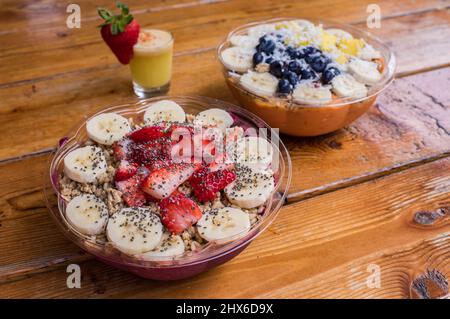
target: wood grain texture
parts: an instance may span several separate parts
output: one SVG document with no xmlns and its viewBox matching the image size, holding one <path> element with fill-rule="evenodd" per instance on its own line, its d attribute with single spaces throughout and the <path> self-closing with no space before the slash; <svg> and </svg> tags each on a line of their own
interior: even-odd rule
<svg viewBox="0 0 450 319">
<path fill-rule="evenodd" d="M 232 29 L 244 23 L 273 17 L 290 16 L 297 12 L 302 16 L 307 12 L 308 17 L 325 17 L 343 22 L 358 22 L 365 21 L 367 15 L 366 8 L 371 2 L 367 0 L 356 3 L 350 0 L 305 2 L 301 1 L 288 3 L 256 0 L 249 9 L 247 2 L 239 1 L 214 2 L 207 5 L 182 7 L 178 9 L 147 12 L 137 15 L 141 25 L 161 28 L 170 30 L 176 39 L 175 52 L 183 52 L 216 47 L 219 42 Z M 50 28 L 31 28 L 25 32 L 0 34 L 3 49 L 0 58 L 0 71 L 3 75 L 0 85 L 21 83 L 36 78 L 42 78 L 75 70 L 116 65 L 117 61 L 101 39 L 96 28 L 100 20 L 89 20 L 79 29 L 68 29 L 64 22 Z M 402 15 L 412 12 L 426 12 L 435 8 L 441 8 L 438 1 L 426 0 L 412 6 L 410 1 L 383 1 L 378 3 L 383 9 L 383 17 Z M 442 28 L 442 22 L 435 22 L 445 33 L 449 27 Z M 423 52 L 433 51 L 434 44 L 429 50 Z M 406 28 L 400 22 L 400 28 Z"/>
<path fill-rule="evenodd" d="M 286 206 L 282 210 L 277 220 L 240 255 L 229 263 L 191 279 L 169 283 L 145 281 L 90 260 L 83 262 L 77 257 L 77 249 L 73 250 L 73 259 L 62 260 L 55 245 L 63 246 L 66 241 L 61 239 L 60 245 L 52 233 L 58 230 L 50 225 L 36 223 L 36 218 L 11 206 L 8 216 L 22 219 L 22 223 L 14 225 L 16 229 L 15 240 L 21 243 L 28 243 L 28 251 L 39 250 L 45 245 L 46 254 L 55 253 L 54 261 L 47 255 L 47 266 L 38 270 L 38 274 L 29 277 L 27 271 L 19 271 L 23 265 L 35 263 L 43 258 L 42 253 L 26 257 L 20 250 L 4 249 L 5 241 L 0 240 L 2 266 L 4 261 L 24 259 L 22 265 L 17 265 L 17 275 L 0 271 L 0 297 L 178 297 L 182 298 L 217 297 L 346 297 L 407 297 L 405 290 L 411 278 L 429 268 L 435 268 L 448 275 L 450 271 L 448 255 L 450 244 L 450 218 L 436 227 L 417 227 L 411 222 L 415 212 L 449 205 L 450 183 L 450 159 L 444 159 L 402 172 Z M 81 289 L 67 289 L 65 283 L 66 278 L 65 265 L 73 262 L 80 263 L 84 275 Z M 381 288 L 374 290 L 361 288 L 368 264 L 374 263 L 381 267 Z M 2 232 L 13 226 L 6 218 L 2 223 Z M 40 237 L 29 231 L 32 226 L 39 228 Z M 47 213 L 43 210 L 34 214 L 43 216 Z M 12 178 L 12 186 L 21 183 Z M 29 197 L 39 197 L 35 194 L 23 194 Z M 6 200 L 2 190 L 1 199 Z"/>
<path fill-rule="evenodd" d="M 64 27 L 69 13 L 65 12 L 70 2 L 66 2 L 51 0 L 36 0 L 32 1 L 22 0 L 3 0 L 0 12 L 0 16 L 3 22 L 0 34 L 18 34 L 22 32 L 30 32 L 30 28 L 37 29 L 35 28 L 50 30 L 56 27 Z M 127 3 L 132 10 L 134 14 L 138 15 L 144 13 L 172 10 L 207 4 L 227 0 L 154 0 L 148 1 L 132 0 L 128 0 Z M 112 9 L 114 8 L 114 2 L 109 0 L 98 0 L 94 1 L 86 0 L 79 0 L 75 3 L 80 6 L 81 12 L 81 17 L 83 22 L 96 20 L 98 18 L 97 7 L 106 7 Z"/>
<path fill-rule="evenodd" d="M 293 179 L 290 191 L 290 201 L 315 193 L 339 187 L 346 184 L 368 179 L 374 175 L 384 174 L 393 168 L 440 156 L 450 151 L 450 137 L 447 133 L 450 129 L 450 92 L 446 89 L 450 84 L 450 67 L 396 80 L 392 86 L 382 94 L 377 105 L 367 114 L 348 128 L 323 137 L 304 139 L 283 136 L 283 140 L 287 145 L 293 161 Z M 16 92 L 6 97 L 7 107 L 1 110 L 0 123 L 6 134 L 0 136 L 0 145 L 4 145 L 0 152 L 3 158 L 21 153 L 25 150 L 36 151 L 56 145 L 58 138 L 63 136 L 76 120 L 80 120 L 83 116 L 111 103 L 118 103 L 129 100 L 130 90 L 126 75 L 112 80 L 104 76 L 106 71 L 95 73 L 79 74 L 80 82 L 74 82 L 71 76 L 55 79 L 37 84 L 24 96 Z M 223 87 L 222 76 L 213 56 L 207 52 L 181 57 L 176 62 L 172 93 L 208 95 L 221 99 L 233 101 L 228 91 Z M 199 66 L 197 70 L 203 74 L 210 74 L 210 82 L 192 80 L 193 75 L 190 70 L 193 63 Z M 92 96 L 91 90 L 85 91 L 81 88 L 87 84 L 97 95 Z M 15 134 L 17 122 L 21 122 L 21 134 Z M 215 68 L 215 72 L 209 71 Z"/>
<path fill-rule="evenodd" d="M 450 55 L 437 53 L 449 52 L 450 20 L 448 1 L 423 0 L 379 1 L 383 17 L 381 30 L 371 30 L 397 52 L 399 80 L 387 90 L 368 114 L 346 129 L 323 137 L 306 139 L 283 137 L 293 157 L 294 177 L 289 200 L 293 203 L 285 206 L 274 224 L 251 244 L 245 252 L 227 264 L 191 279 L 169 283 L 147 281 L 99 263 L 64 238 L 48 215 L 41 190 L 47 156 L 60 137 L 83 116 L 107 105 L 133 100 L 128 69 L 119 65 L 93 30 L 98 23 L 95 6 L 99 4 L 112 6 L 110 1 L 78 1 L 82 9 L 82 29 L 68 30 L 65 26 L 65 4 L 51 0 L 25 1 L 4 0 L 0 12 L 3 27 L 0 34 L 0 170 L 0 298 L 27 297 L 136 297 L 221 298 L 244 297 L 279 298 L 296 297 L 305 298 L 408 297 L 411 281 L 428 269 L 437 269 L 450 278 L 450 216 L 444 215 L 432 226 L 419 226 L 412 220 L 417 211 L 431 211 L 450 206 L 450 67 Z M 326 17 L 365 28 L 366 6 L 373 1 L 328 0 L 291 2 L 258 0 L 252 2 L 217 0 L 159 0 L 148 2 L 128 0 L 142 25 L 170 29 L 176 37 L 175 71 L 170 94 L 203 95 L 233 101 L 224 83 L 214 52 L 215 45 L 231 29 L 243 23 L 271 17 L 288 16 Z M 82 289 L 68 289 L 66 267 L 70 263 L 80 264 L 82 269 Z M 367 267 L 374 264 L 381 269 L 381 288 L 369 289 L 365 284 L 368 274 Z"/>
</svg>

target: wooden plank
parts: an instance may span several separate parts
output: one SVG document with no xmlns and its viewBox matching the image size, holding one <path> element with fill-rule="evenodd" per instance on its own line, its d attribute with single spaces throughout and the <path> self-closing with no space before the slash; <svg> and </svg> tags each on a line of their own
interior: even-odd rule
<svg viewBox="0 0 450 319">
<path fill-rule="evenodd" d="M 450 65 L 450 56 L 447 54 L 439 54 L 436 52 L 450 52 L 450 47 L 448 41 L 442 41 L 438 40 L 443 36 L 450 37 L 450 9 L 443 9 L 439 11 L 428 12 L 403 16 L 400 18 L 392 18 L 381 22 L 381 28 L 368 29 L 365 24 L 358 24 L 357 27 L 373 34 L 378 37 L 396 52 L 397 65 L 397 75 L 402 76 L 427 70 L 434 69 Z"/>
<path fill-rule="evenodd" d="M 360 2 L 356 5 L 352 1 L 342 0 L 335 2 L 324 0 L 312 3 L 308 2 L 294 2 L 289 4 L 282 2 L 269 2 L 265 0 L 257 0 L 249 10 L 247 3 L 240 1 L 212 3 L 206 6 L 194 6 L 183 8 L 179 10 L 167 10 L 145 13 L 139 16 L 142 25 L 162 28 L 172 31 L 176 40 L 175 51 L 181 52 L 215 47 L 228 32 L 241 24 L 270 17 L 292 15 L 295 11 L 302 15 L 307 12 L 309 17 L 326 17 L 330 20 L 334 18 L 342 22 L 356 22 L 365 21 L 367 15 L 366 8 L 371 2 L 367 0 Z M 102 41 L 96 29 L 97 19 L 85 23 L 82 28 L 69 30 L 63 25 L 48 29 L 33 28 L 25 32 L 0 34 L 3 52 L 0 56 L 0 71 L 3 76 L 0 85 L 8 83 L 19 83 L 35 78 L 41 78 L 60 73 L 69 72 L 83 68 L 88 68 L 116 65 L 117 61 Z M 429 1 L 421 2 L 412 7 L 402 2 L 383 1 L 380 5 L 383 9 L 383 17 L 401 15 L 415 11 L 426 11 L 438 6 L 438 1 Z M 447 25 L 441 32 L 448 32 L 448 18 Z M 433 47 L 428 47 L 429 51 L 433 52 Z"/>
<path fill-rule="evenodd" d="M 0 160 L 43 150 L 55 145 L 57 137 L 61 135 L 85 114 L 102 106 L 135 98 L 131 90 L 128 69 L 116 64 L 106 67 L 102 66 L 65 73 L 55 76 L 45 77 L 13 86 L 0 87 L 0 100 L 2 104 L 0 123 L 7 133 L 0 136 Z M 193 54 L 178 56 L 174 62 L 174 79 L 171 94 L 185 94 L 211 96 L 232 101 L 221 75 L 220 69 L 212 51 L 206 51 Z M 404 31 L 399 33 L 398 38 L 394 36 L 396 32 L 385 24 L 404 25 L 394 21 L 406 19 L 404 23 L 410 23 L 408 16 L 395 19 L 390 19 L 383 23 L 383 28 L 390 30 L 391 39 L 387 33 L 385 38 L 394 43 L 400 43 L 404 37 Z M 441 16 L 441 12 L 428 13 L 417 21 L 439 20 Z M 401 57 L 414 56 L 415 49 L 405 45 L 398 47 L 406 50 L 398 53 Z M 411 63 L 408 67 L 400 65 L 401 69 L 413 73 L 417 71 Z M 418 61 L 440 61 L 432 55 L 425 59 L 418 59 Z M 15 134 L 18 120 L 23 128 L 21 134 Z M 423 68 L 427 66 L 430 62 L 416 64 Z M 420 56 L 421 46 L 415 46 L 419 51 Z M 71 62 L 78 65 L 78 60 Z M 425 85 L 422 80 L 418 85 Z M 207 76 L 208 82 L 202 79 Z M 198 65 L 194 69 L 191 65 Z"/>
<path fill-rule="evenodd" d="M 21 32 L 29 32 L 31 28 L 35 29 L 37 28 L 48 29 L 54 27 L 64 27 L 69 13 L 65 12 L 70 2 L 64 2 L 52 0 L 37 0 L 33 1 L 13 0 L 4 0 L 0 9 L 0 16 L 3 22 L 0 34 L 17 34 Z M 151 1 L 129 0 L 125 2 L 132 10 L 134 14 L 138 15 L 144 13 L 172 10 L 222 1 L 227 0 L 153 0 Z M 75 3 L 80 5 L 82 26 L 85 22 L 97 19 L 97 7 L 106 7 L 112 9 L 114 8 L 114 1 L 106 0 L 98 0 L 94 2 L 87 0 L 80 0 Z"/>
<path fill-rule="evenodd" d="M 450 92 L 445 89 L 449 84 L 450 67 L 397 80 L 380 98 L 378 104 L 370 112 L 348 128 L 324 137 L 305 139 L 283 136 L 292 157 L 294 177 L 290 191 L 292 201 L 313 192 L 319 192 L 361 179 L 367 179 L 375 174 L 383 174 L 392 168 L 439 156 L 450 151 L 449 122 Z M 19 88 L 9 89 L 10 95 L 5 95 L 6 107 L 1 110 L 0 124 L 6 134 L 0 135 L 1 159 L 43 149 L 56 144 L 58 140 L 74 122 L 81 119 L 84 115 L 109 104 L 129 100 L 131 89 L 127 80 L 126 70 L 116 70 L 117 75 L 114 81 L 105 76 L 108 69 L 94 73 L 79 74 L 79 81 L 74 83 L 72 75 L 43 82 L 27 88 L 26 94 L 20 94 Z M 226 100 L 232 101 L 228 90 L 223 87 L 222 76 L 213 55 L 206 52 L 188 56 L 183 56 L 176 60 L 175 76 L 177 80 L 173 82 L 172 94 L 207 95 Z M 200 66 L 195 70 L 200 74 L 208 74 L 209 81 L 194 79 L 190 66 L 194 64 Z M 21 123 L 20 134 L 17 134 L 17 123 Z M 82 90 L 87 86 L 90 90 Z"/>
<path fill-rule="evenodd" d="M 177 282 L 163 283 L 142 280 L 93 261 L 83 262 L 67 259 L 60 263 L 51 263 L 49 254 L 46 268 L 37 270 L 43 273 L 27 276 L 5 278 L 5 273 L 0 271 L 0 297 L 158 297 L 207 298 L 226 297 L 339 297 L 406 297 L 405 285 L 415 276 L 428 268 L 436 268 L 448 276 L 450 272 L 448 255 L 450 251 L 450 215 L 434 226 L 418 227 L 412 221 L 414 214 L 418 211 L 449 207 L 450 181 L 450 157 L 375 180 L 292 204 L 284 207 L 276 221 L 240 255 L 229 263 L 194 278 Z M 56 230 L 46 226 L 40 230 L 39 240 L 35 240 L 32 233 L 17 228 L 15 241 L 30 244 L 29 251 L 45 245 L 47 254 L 54 252 L 54 242 L 44 240 Z M 67 289 L 65 265 L 73 262 L 80 263 L 83 274 L 82 289 Z M 381 288 L 354 290 L 363 284 L 368 264 L 375 264 L 381 267 Z M 42 258 L 41 254 L 26 256 L 19 250 L 4 247 L 5 241 L 0 239 L 0 260 L 26 258 L 25 263 L 32 263 L 34 258 Z M 30 159 L 1 167 L 0 177 L 13 169 L 22 174 L 33 177 Z M 26 181 L 11 172 L 11 191 L 4 194 L 6 186 L 1 189 L 0 199 L 5 201 L 19 193 L 19 185 Z M 11 208 L 9 219 L 19 218 L 23 220 L 22 225 L 32 225 L 35 221 L 24 212 Z M 13 226 L 6 220 L 2 220 L 3 229 Z"/>
</svg>

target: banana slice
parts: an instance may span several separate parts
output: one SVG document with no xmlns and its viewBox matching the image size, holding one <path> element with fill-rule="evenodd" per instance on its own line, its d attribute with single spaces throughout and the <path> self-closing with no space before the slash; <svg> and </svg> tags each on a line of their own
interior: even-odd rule
<svg viewBox="0 0 450 319">
<path fill-rule="evenodd" d="M 277 78 L 271 74 L 267 72 L 261 73 L 249 71 L 240 77 L 240 83 L 244 88 L 253 93 L 260 96 L 272 96 L 276 93 L 278 82 Z"/>
<path fill-rule="evenodd" d="M 312 30 L 316 28 L 316 26 L 311 22 L 307 20 L 303 19 L 298 19 L 294 22 L 303 30 Z"/>
<path fill-rule="evenodd" d="M 274 24 L 262 24 L 264 25 L 259 25 L 252 27 L 247 30 L 247 34 L 250 36 L 258 39 L 266 34 L 273 32 L 276 30 L 276 25 Z"/>
<path fill-rule="evenodd" d="M 331 80 L 332 88 L 333 92 L 340 97 L 348 98 L 361 98 L 367 96 L 367 89 L 365 85 L 357 81 L 349 74 L 341 74 L 335 77 Z"/>
<path fill-rule="evenodd" d="M 104 202 L 94 195 L 87 194 L 83 194 L 73 198 L 66 206 L 66 218 L 72 226 L 80 232 L 86 235 L 98 235 L 104 231 L 107 223 L 109 215 L 107 207 Z"/>
<path fill-rule="evenodd" d="M 143 253 L 152 250 L 160 244 L 163 233 L 163 226 L 158 216 L 147 208 L 134 207 L 132 208 L 124 208 L 110 217 L 108 222 L 106 234 L 108 239 L 112 244 L 116 248 L 124 253 L 134 255 Z"/>
<path fill-rule="evenodd" d="M 250 50 L 254 48 L 258 45 L 258 38 L 247 35 L 235 35 L 231 37 L 230 36 L 229 40 L 232 45 L 237 47 L 241 47 L 245 49 Z"/>
<path fill-rule="evenodd" d="M 238 155 L 238 163 L 244 165 L 249 166 L 255 168 L 262 168 L 260 169 L 268 168 L 272 162 L 273 156 L 273 148 L 270 142 L 266 139 L 261 137 L 253 136 L 249 136 L 242 139 L 239 143 L 242 144 L 240 157 Z"/>
<path fill-rule="evenodd" d="M 251 226 L 250 220 L 248 214 L 237 208 L 227 207 L 215 209 L 205 212 L 197 224 L 197 230 L 201 237 L 208 241 L 220 240 L 238 235 L 243 235 L 248 232 Z"/>
<path fill-rule="evenodd" d="M 243 208 L 248 208 L 246 209 L 257 207 L 265 203 L 269 198 L 275 187 L 273 175 L 271 171 L 267 169 L 264 170 L 260 169 L 256 169 L 245 165 L 236 165 L 236 171 L 237 179 L 226 187 L 224 191 L 228 199 L 231 203 Z"/>
<path fill-rule="evenodd" d="M 127 119 L 120 115 L 115 113 L 105 113 L 96 116 L 87 121 L 86 125 L 87 133 L 89 138 L 100 144 L 110 145 L 117 141 L 121 139 L 132 130 Z"/>
<path fill-rule="evenodd" d="M 152 250 L 143 254 L 142 254 L 137 257 L 147 261 L 158 260 L 164 260 L 175 257 L 181 255 L 185 252 L 185 246 L 184 242 L 180 236 L 176 235 L 171 235 L 168 233 L 164 233 L 161 244 Z"/>
<path fill-rule="evenodd" d="M 366 43 L 362 49 L 360 49 L 357 56 L 358 56 L 359 59 L 371 61 L 369 60 L 381 58 L 381 56 L 380 52 L 374 49 L 370 44 Z"/>
<path fill-rule="evenodd" d="M 377 64 L 375 63 L 358 59 L 353 59 L 348 65 L 348 70 L 353 76 L 356 80 L 365 84 L 372 85 L 376 83 L 381 79 L 381 75 L 377 68 Z"/>
<path fill-rule="evenodd" d="M 245 72 L 253 67 L 253 57 L 254 51 L 240 47 L 231 47 L 224 50 L 221 54 L 222 60 L 226 68 L 237 72 L 241 72 L 241 73 Z"/>
<path fill-rule="evenodd" d="M 221 109 L 216 108 L 212 108 L 201 112 L 197 114 L 194 120 L 194 125 L 204 126 L 208 126 L 206 127 L 212 126 L 224 130 L 229 127 L 235 122 L 231 115 L 227 112 Z"/>
<path fill-rule="evenodd" d="M 102 149 L 95 146 L 87 146 L 73 150 L 64 157 L 64 174 L 74 181 L 81 183 L 91 183 L 97 180 L 101 176 L 106 173 L 107 163 Z"/>
<path fill-rule="evenodd" d="M 326 32 L 337 37 L 339 40 L 344 39 L 353 39 L 353 36 L 349 33 L 348 32 L 341 29 L 333 28 L 329 28 L 331 29 L 326 29 L 325 32 Z"/>
<path fill-rule="evenodd" d="M 184 111 L 182 107 L 175 102 L 170 100 L 162 100 L 151 104 L 146 110 L 144 114 L 144 120 L 145 124 L 149 125 L 153 125 L 157 124 L 161 122 L 177 122 L 181 123 L 185 122 L 186 116 Z"/>
<path fill-rule="evenodd" d="M 332 95 L 330 89 L 324 86 L 320 86 L 316 87 L 313 83 L 305 83 L 297 86 L 297 87 L 293 92 L 293 97 L 295 101 L 302 104 L 313 105 L 324 105 L 330 103 L 332 99 Z"/>
</svg>

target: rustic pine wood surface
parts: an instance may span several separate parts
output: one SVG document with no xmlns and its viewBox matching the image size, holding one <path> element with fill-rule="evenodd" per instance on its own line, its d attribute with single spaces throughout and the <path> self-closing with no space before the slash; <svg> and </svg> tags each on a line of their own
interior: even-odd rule
<svg viewBox="0 0 450 319">
<path fill-rule="evenodd" d="M 381 29 L 370 30 L 389 44 L 396 52 L 398 64 L 396 82 L 384 92 L 370 112 L 345 129 L 322 137 L 305 139 L 283 136 L 292 157 L 294 174 L 288 200 L 276 221 L 240 255 L 227 264 L 190 279 L 168 283 L 147 281 L 102 264 L 65 239 L 49 217 L 42 194 L 42 178 L 46 162 L 58 139 L 84 116 L 110 104 L 135 99 L 131 90 L 128 69 L 118 64 L 98 35 L 96 5 L 112 6 L 112 1 L 77 1 L 82 11 L 82 29 L 68 29 L 65 25 L 67 2 L 50 0 L 33 1 L 4 0 L 0 9 L 2 24 L 0 31 L 0 255 L 0 297 L 93 297 L 155 298 L 160 297 L 196 298 L 231 297 L 292 298 L 324 297 L 329 298 L 409 298 L 411 281 L 428 269 L 437 269 L 450 278 L 450 216 L 445 217 L 434 226 L 418 227 L 411 221 L 415 212 L 450 207 L 450 1 L 377 1 L 382 13 Z M 234 102 L 224 83 L 215 55 L 215 47 L 228 31 L 246 22 L 280 16 L 323 17 L 365 28 L 366 8 L 372 1 L 291 1 L 161 0 L 149 1 L 128 0 L 141 25 L 169 29 L 176 38 L 173 81 L 170 94 L 203 95 Z M 83 273 L 81 289 L 67 289 L 66 284 L 66 266 L 71 263 L 79 263 Z M 364 284 L 371 264 L 377 264 L 381 270 L 381 287 L 371 289 Z"/>
</svg>

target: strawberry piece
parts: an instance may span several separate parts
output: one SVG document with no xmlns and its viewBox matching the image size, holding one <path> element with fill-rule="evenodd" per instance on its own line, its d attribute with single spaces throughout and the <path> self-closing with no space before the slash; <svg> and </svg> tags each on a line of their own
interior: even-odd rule
<svg viewBox="0 0 450 319">
<path fill-rule="evenodd" d="M 167 159 L 163 160 L 155 160 L 147 164 L 146 163 L 146 167 L 151 171 L 154 171 L 171 165 L 172 163 L 170 159 Z"/>
<path fill-rule="evenodd" d="M 129 135 L 129 136 L 133 141 L 138 142 L 149 142 L 163 137 L 167 137 L 169 135 L 165 132 L 164 132 L 163 128 L 158 126 L 148 126 L 141 129 L 135 131 L 130 134 Z"/>
<path fill-rule="evenodd" d="M 167 154 L 166 147 L 166 142 L 158 139 L 158 140 L 151 141 L 143 143 L 133 143 L 130 145 L 129 156 L 130 160 L 135 163 L 145 165 L 158 161 L 165 161 L 169 159 L 169 155 Z"/>
<path fill-rule="evenodd" d="M 117 15 L 113 15 L 110 11 L 104 8 L 98 8 L 98 13 L 105 21 L 101 26 L 101 34 L 103 39 L 116 56 L 120 63 L 124 64 L 128 64 L 133 55 L 133 46 L 137 43 L 140 30 L 140 26 L 130 13 L 127 6 L 117 1 L 116 4 L 121 11 L 121 13 Z"/>
<path fill-rule="evenodd" d="M 161 201 L 157 199 L 147 193 L 143 192 L 147 201 L 147 203 L 158 203 Z"/>
<path fill-rule="evenodd" d="M 209 170 L 212 172 L 220 170 L 233 170 L 235 166 L 235 164 L 227 159 L 225 155 L 223 153 L 221 154 L 217 154 L 214 159 L 208 166 Z"/>
<path fill-rule="evenodd" d="M 147 198 L 145 193 L 141 190 L 141 185 L 143 181 L 148 176 L 149 172 L 145 167 L 140 167 L 137 171 L 135 175 L 125 180 L 116 182 L 116 188 L 122 193 L 122 197 L 128 206 L 133 207 L 138 207 L 142 206 L 147 202 Z"/>
<path fill-rule="evenodd" d="M 135 175 L 139 167 L 135 164 L 124 159 L 122 160 L 121 160 L 116 170 L 114 179 L 116 180 L 114 181 L 121 181 L 129 178 Z"/>
<path fill-rule="evenodd" d="M 158 199 L 166 198 L 175 191 L 178 187 L 180 185 L 190 178 L 191 176 L 200 166 L 199 164 L 183 163 L 174 163 L 170 165 L 153 171 L 152 171 L 144 182 L 142 188 L 145 192 Z"/>
<path fill-rule="evenodd" d="M 119 191 L 122 192 L 122 197 L 126 204 L 131 207 L 138 207 L 142 206 L 146 203 L 147 199 L 144 192 L 140 188 L 141 181 L 140 176 L 136 175 L 126 180 L 116 182 L 116 186 Z"/>
<path fill-rule="evenodd" d="M 194 193 L 198 200 L 202 202 L 210 201 L 214 199 L 217 192 L 222 190 L 229 184 L 235 180 L 236 174 L 231 170 L 220 170 L 212 171 L 207 167 L 203 167 L 195 172 L 189 181 L 192 187 Z"/>
<path fill-rule="evenodd" d="M 202 217 L 202 213 L 198 205 L 192 200 L 188 198 L 183 194 L 179 192 L 176 192 L 170 196 L 164 199 L 160 203 L 160 208 L 161 218 L 162 222 L 171 233 L 175 234 L 179 234 L 194 224 Z"/>
<path fill-rule="evenodd" d="M 127 158 L 130 150 L 130 145 L 132 141 L 128 139 L 122 139 L 122 140 L 115 142 L 112 146 L 114 157 L 116 161 L 120 161 Z"/>
</svg>

